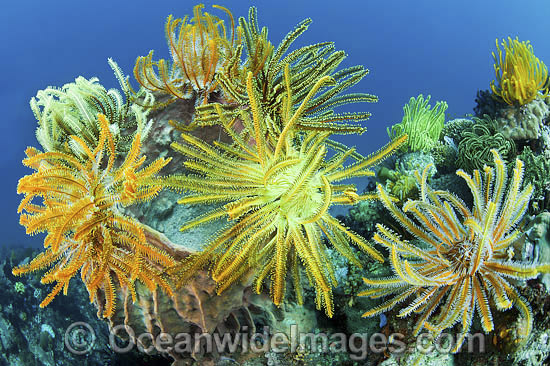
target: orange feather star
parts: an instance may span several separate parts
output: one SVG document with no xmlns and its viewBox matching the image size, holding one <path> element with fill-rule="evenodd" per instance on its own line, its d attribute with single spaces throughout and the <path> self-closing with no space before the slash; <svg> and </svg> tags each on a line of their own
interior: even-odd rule
<svg viewBox="0 0 550 366">
<path fill-rule="evenodd" d="M 135 134 L 130 151 L 121 165 L 115 168 L 116 146 L 106 117 L 99 113 L 98 120 L 100 135 L 96 146 L 91 146 L 76 136 L 71 136 L 71 142 L 84 152 L 86 157 L 81 159 L 65 152 L 41 152 L 33 148 L 27 148 L 23 164 L 35 170 L 33 174 L 21 178 L 18 184 L 18 192 L 25 195 L 18 209 L 21 214 L 20 223 L 25 226 L 28 234 L 47 232 L 44 245 L 47 249 L 29 263 L 13 269 L 13 275 L 20 275 L 46 268 L 50 269 L 42 276 L 42 283 L 56 283 L 53 289 L 39 306 L 46 307 L 62 289 L 66 295 L 70 279 L 80 271 L 82 279 L 90 295 L 90 301 L 94 300 L 99 289 L 104 289 L 106 306 L 103 317 L 111 317 L 115 306 L 115 296 L 113 280 L 117 279 L 122 287 L 127 286 L 135 298 L 134 282 L 137 278 L 152 291 L 159 286 L 171 295 L 172 291 L 160 269 L 173 265 L 173 259 L 166 253 L 148 244 L 139 222 L 121 213 L 119 207 L 147 200 L 155 196 L 161 188 L 157 186 L 143 185 L 144 181 L 155 175 L 170 159 L 159 158 L 139 171 L 145 160 L 145 156 L 140 156 L 140 132 Z M 32 203 L 36 197 L 40 203 Z"/>
</svg>

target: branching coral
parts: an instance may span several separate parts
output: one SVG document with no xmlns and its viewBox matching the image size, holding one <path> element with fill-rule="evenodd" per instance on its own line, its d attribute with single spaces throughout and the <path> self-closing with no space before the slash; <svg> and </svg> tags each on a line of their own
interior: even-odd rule
<svg viewBox="0 0 550 366">
<path fill-rule="evenodd" d="M 420 188 L 420 199 L 406 202 L 402 211 L 393 204 L 385 191 L 378 185 L 379 197 L 398 222 L 422 244 L 416 245 L 405 240 L 382 225 L 378 225 L 378 231 L 374 237 L 375 241 L 389 248 L 392 267 L 397 276 L 381 279 L 363 279 L 370 288 L 359 295 L 375 298 L 391 295 L 392 299 L 366 312 L 363 316 L 372 316 L 387 311 L 410 298 L 414 297 L 399 313 L 400 318 L 415 313 L 420 314 L 413 333 L 417 336 L 425 327 L 435 339 L 444 330 L 461 323 L 461 330 L 452 352 L 458 352 L 471 325 L 475 310 L 479 315 L 484 332 L 491 332 L 494 327 L 490 303 L 501 311 L 515 307 L 526 320 L 527 326 L 523 331 L 525 336 L 531 331 L 532 317 L 529 306 L 509 279 L 523 280 L 537 277 L 539 273 L 550 271 L 550 265 L 526 264 L 512 260 L 513 254 L 512 246 L 522 233 L 515 227 L 522 218 L 527 208 L 533 189 L 530 184 L 522 190 L 523 162 L 518 159 L 511 179 L 508 185 L 505 165 L 496 150 L 492 150 L 495 168 L 485 167 L 483 177 L 479 170 L 475 170 L 472 177 L 460 169 L 457 174 L 466 180 L 474 198 L 474 205 L 472 211 L 457 197 L 446 191 L 433 191 L 426 183 L 427 167 L 421 177 L 416 173 Z"/>
<path fill-rule="evenodd" d="M 524 105 L 534 100 L 542 89 L 547 96 L 548 90 L 548 70 L 544 63 L 537 58 L 534 54 L 532 45 L 528 42 L 520 42 L 517 38 L 513 40 L 508 36 L 508 43 L 503 39 L 502 44 L 503 50 L 500 49 L 497 38 L 496 43 L 498 57 L 493 51 L 493 57 L 495 61 L 494 67 L 496 76 L 496 81 L 491 81 L 491 88 L 494 94 L 510 105 Z"/>
<path fill-rule="evenodd" d="M 330 215 L 329 208 L 335 204 L 353 204 L 372 195 L 359 196 L 353 184 L 336 184 L 344 179 L 374 174 L 368 168 L 387 156 L 407 138 L 401 138 L 369 157 L 361 159 L 346 167 L 343 163 L 349 158 L 358 156 L 355 152 L 340 145 L 335 155 L 331 159 L 326 158 L 328 132 L 299 133 L 297 126 L 311 99 L 324 84 L 330 81 L 330 76 L 321 77 L 311 88 L 299 107 L 294 109 L 290 79 L 290 67 L 285 68 L 286 93 L 283 97 L 282 109 L 278 116 L 283 130 L 276 133 L 275 123 L 259 102 L 259 92 L 255 89 L 252 71 L 247 74 L 247 90 L 252 117 L 247 110 L 241 110 L 240 117 L 245 129 L 237 134 L 218 105 L 220 122 L 227 133 L 233 137 L 234 144 L 217 143 L 213 147 L 187 134 L 182 135 L 185 144 L 174 143 L 173 148 L 191 158 L 184 166 L 197 173 L 163 178 L 160 183 L 172 188 L 189 191 L 193 194 L 180 199 L 179 204 L 225 203 L 221 207 L 183 225 L 182 230 L 187 230 L 200 224 L 222 218 L 228 219 L 227 226 L 207 243 L 202 252 L 189 257 L 174 269 L 182 284 L 199 269 L 209 263 L 213 263 L 212 276 L 219 284 L 219 293 L 252 270 L 255 274 L 255 288 L 259 293 L 266 278 L 270 278 L 272 300 L 279 306 L 284 299 L 287 273 L 291 273 L 298 302 L 303 303 L 298 264 L 303 264 L 310 283 L 316 290 L 316 303 L 318 308 L 323 307 L 329 316 L 333 314 L 332 287 L 336 285 L 333 267 L 327 256 L 323 233 L 334 248 L 354 264 L 361 265 L 348 244 L 352 243 L 378 260 L 382 260 L 381 255 L 363 239 Z"/>
<path fill-rule="evenodd" d="M 408 104 L 403 107 L 404 115 L 401 123 L 396 124 L 391 127 L 391 131 L 388 127 L 388 134 L 391 139 L 395 139 L 404 134 L 409 136 L 407 143 L 402 146 L 402 150 L 419 151 L 428 151 L 435 146 L 438 141 L 445 122 L 445 112 L 448 107 L 447 102 L 437 102 L 433 109 L 429 103 L 431 96 L 429 95 L 425 100 L 421 93 L 417 98 L 411 97 Z"/>
<path fill-rule="evenodd" d="M 117 89 L 106 90 L 99 82 L 97 78 L 87 79 L 83 77 L 76 78 L 75 82 L 66 84 L 60 89 L 53 87 L 49 87 L 38 92 L 36 98 L 32 98 L 30 102 L 31 108 L 39 124 L 36 133 L 38 141 L 46 151 L 57 151 L 85 155 L 83 150 L 74 151 L 70 148 L 79 148 L 75 145 L 69 144 L 71 140 L 70 135 L 78 136 L 89 145 L 95 144 L 98 140 L 100 130 L 97 124 L 97 117 L 99 113 L 106 115 L 108 121 L 119 151 L 127 151 L 131 142 L 121 134 L 122 130 L 137 124 L 142 130 L 141 139 L 146 137 L 148 131 L 146 127 L 147 111 L 137 105 L 131 103 L 132 96 L 126 79 L 117 65 L 113 60 L 109 59 L 109 64 L 113 70 L 124 94 L 124 98 Z M 152 95 L 142 90 L 137 93 L 145 103 L 152 103 Z"/>
<path fill-rule="evenodd" d="M 324 90 L 320 88 L 316 95 L 308 99 L 297 126 L 305 130 L 328 131 L 342 133 L 361 133 L 365 129 L 353 122 L 364 121 L 370 117 L 370 113 L 335 113 L 334 108 L 351 103 L 364 102 L 376 102 L 378 97 L 365 93 L 357 93 L 341 94 L 346 90 L 357 83 L 369 73 L 363 66 L 355 66 L 335 71 L 346 56 L 344 51 L 335 51 L 333 43 L 326 42 L 305 46 L 287 53 L 293 42 L 308 29 L 311 19 L 307 19 L 298 24 L 294 30 L 288 33 L 275 49 L 267 38 L 267 28 L 259 29 L 255 8 L 251 6 L 248 19 L 239 18 L 246 58 L 245 63 L 241 64 L 240 56 L 243 47 L 239 47 L 239 57 L 235 57 L 216 76 L 222 88 L 227 103 L 220 106 L 228 114 L 226 118 L 232 118 L 239 114 L 239 108 L 244 106 L 249 107 L 246 82 L 248 73 L 253 75 L 252 83 L 258 92 L 258 101 L 265 113 L 275 120 L 282 106 L 287 87 L 286 81 L 292 92 L 291 104 L 296 107 L 303 103 L 312 85 L 323 76 L 331 76 L 334 83 Z M 198 107 L 196 122 L 202 124 L 216 123 L 218 119 L 215 104 Z M 284 77 L 284 68 L 288 65 L 292 76 L 288 81 Z M 282 126 L 276 125 L 280 132 Z"/>
<path fill-rule="evenodd" d="M 240 38 L 235 28 L 231 12 L 223 7 L 214 5 L 214 7 L 223 11 L 229 16 L 231 24 L 231 38 L 229 35 L 222 20 L 214 15 L 200 12 L 205 6 L 201 4 L 194 7 L 194 17 L 188 23 L 188 18 L 174 19 L 171 14 L 166 21 L 165 31 L 172 60 L 172 64 L 165 60 L 153 61 L 153 50 L 146 56 L 137 58 L 134 70 L 135 79 L 145 88 L 151 91 L 159 91 L 171 95 L 174 99 L 189 99 L 194 92 L 199 92 L 206 102 L 209 94 L 216 88 L 215 76 L 221 66 L 234 56 L 234 44 L 240 42 Z"/>
<path fill-rule="evenodd" d="M 19 275 L 50 267 L 42 278 L 42 283 L 56 283 L 53 289 L 40 305 L 47 306 L 62 289 L 66 295 L 70 281 L 79 271 L 93 302 L 99 288 L 105 292 L 105 306 L 104 317 L 111 317 L 115 306 L 114 279 L 118 280 L 121 287 L 126 287 L 135 296 L 134 282 L 137 278 L 153 292 L 158 285 L 171 294 L 171 288 L 160 269 L 174 264 L 171 257 L 163 251 L 147 244 L 140 223 L 121 213 L 118 207 L 149 200 L 161 189 L 157 186 L 143 185 L 144 181 L 155 175 L 169 160 L 160 158 L 140 170 L 145 160 L 145 155 L 140 157 L 141 131 L 135 134 L 130 151 L 119 167 L 115 168 L 116 146 L 106 117 L 100 113 L 98 117 L 99 138 L 96 144 L 89 144 L 77 135 L 70 136 L 71 142 L 79 146 L 86 155 L 82 158 L 63 152 L 41 152 L 33 148 L 27 148 L 27 158 L 23 160 L 23 164 L 35 170 L 33 174 L 20 178 L 17 192 L 25 195 L 18 209 L 22 213 L 20 219 L 28 234 L 47 232 L 44 242 L 46 250 L 27 264 L 14 268 L 13 275 Z"/>
</svg>

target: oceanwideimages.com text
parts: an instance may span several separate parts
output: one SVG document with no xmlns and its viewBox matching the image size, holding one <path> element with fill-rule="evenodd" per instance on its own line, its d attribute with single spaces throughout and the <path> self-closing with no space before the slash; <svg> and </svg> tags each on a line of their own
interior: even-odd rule
<svg viewBox="0 0 550 366">
<path fill-rule="evenodd" d="M 130 326 L 119 325 L 112 328 L 109 337 L 109 346 L 115 353 L 126 353 L 135 349 L 148 354 L 155 352 L 187 354 L 197 353 L 208 354 L 260 353 L 271 352 L 279 353 L 288 352 L 295 353 L 306 348 L 309 352 L 330 353 L 349 353 L 351 360 L 363 360 L 371 353 L 391 353 L 398 354 L 415 349 L 423 353 L 429 353 L 435 350 L 440 353 L 450 353 L 454 346 L 458 336 L 450 333 L 443 333 L 436 339 L 425 333 L 421 334 L 412 341 L 399 333 L 386 334 L 382 333 L 367 334 L 363 333 L 301 333 L 296 325 L 290 325 L 288 332 L 270 332 L 270 327 L 264 327 L 261 332 L 250 333 L 246 327 L 235 333 L 179 333 L 175 334 L 161 333 L 154 335 L 150 333 L 136 334 Z M 94 330 L 86 323 L 79 322 L 71 325 L 66 331 L 64 341 L 68 350 L 76 354 L 86 354 L 92 351 L 96 339 Z M 485 339 L 482 333 L 466 334 L 462 349 L 472 353 L 482 353 L 485 349 Z"/>
</svg>

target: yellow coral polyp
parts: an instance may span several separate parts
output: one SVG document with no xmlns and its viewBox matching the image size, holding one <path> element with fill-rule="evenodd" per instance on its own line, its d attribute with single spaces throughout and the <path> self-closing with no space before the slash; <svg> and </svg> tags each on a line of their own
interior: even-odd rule
<svg viewBox="0 0 550 366">
<path fill-rule="evenodd" d="M 548 93 L 548 70 L 544 63 L 537 58 L 534 54 L 532 45 L 528 41 L 520 42 L 517 38 L 513 40 L 508 36 L 508 43 L 503 39 L 502 44 L 503 50 L 500 49 L 497 38 L 496 43 L 498 57 L 493 51 L 493 57 L 495 61 L 494 67 L 496 76 L 496 81 L 491 81 L 491 88 L 494 94 L 500 97 L 509 105 L 524 105 L 532 101 L 537 97 L 538 93 L 542 90 L 545 97 Z"/>
</svg>

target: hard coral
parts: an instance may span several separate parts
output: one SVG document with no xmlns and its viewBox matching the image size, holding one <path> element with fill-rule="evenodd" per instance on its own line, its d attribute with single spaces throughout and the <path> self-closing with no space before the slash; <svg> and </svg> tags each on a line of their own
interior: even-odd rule
<svg viewBox="0 0 550 366">
<path fill-rule="evenodd" d="M 544 63 L 537 58 L 534 54 L 532 46 L 528 42 L 520 42 L 517 38 L 513 40 L 508 36 L 508 43 L 503 39 L 502 44 L 503 50 L 500 49 L 497 38 L 496 43 L 498 57 L 493 51 L 493 57 L 495 61 L 494 67 L 496 76 L 496 81 L 491 81 L 491 88 L 494 94 L 510 105 L 524 105 L 534 100 L 539 95 L 539 91 L 543 90 L 546 96 L 548 92 L 548 71 Z"/>
<path fill-rule="evenodd" d="M 400 224 L 422 244 L 416 245 L 408 242 L 382 225 L 378 225 L 378 233 L 374 235 L 374 240 L 390 249 L 391 263 L 396 276 L 382 279 L 364 279 L 370 289 L 360 294 L 375 298 L 392 295 L 390 300 L 366 312 L 363 316 L 371 316 L 382 313 L 413 296 L 413 300 L 399 312 L 400 318 L 417 312 L 420 316 L 413 331 L 416 336 L 425 328 L 435 339 L 444 330 L 461 322 L 461 329 L 453 353 L 459 350 L 471 326 L 474 313 L 477 309 L 484 331 L 489 332 L 494 329 L 490 300 L 501 311 L 516 307 L 525 320 L 524 335 L 528 335 L 532 327 L 532 316 L 529 306 L 509 279 L 523 280 L 537 277 L 539 273 L 550 271 L 550 265 L 526 264 L 512 260 L 513 254 L 511 247 L 520 236 L 520 230 L 514 228 L 522 218 L 527 208 L 533 189 L 530 184 L 521 191 L 523 163 L 518 159 L 510 182 L 507 187 L 506 167 L 496 150 L 492 150 L 495 168 L 485 167 L 483 177 L 477 169 L 472 177 L 460 170 L 456 173 L 466 180 L 474 198 L 473 210 L 468 209 L 460 199 L 447 191 L 433 191 L 426 183 L 427 168 L 421 177 L 417 172 L 421 199 L 405 203 L 402 211 L 396 207 L 382 188 L 378 187 L 380 199 Z"/>
</svg>

